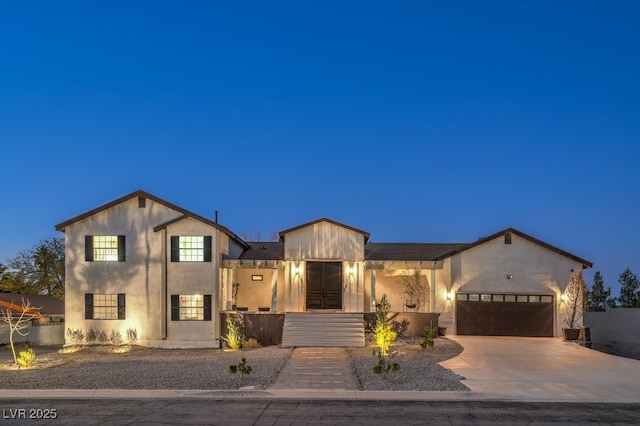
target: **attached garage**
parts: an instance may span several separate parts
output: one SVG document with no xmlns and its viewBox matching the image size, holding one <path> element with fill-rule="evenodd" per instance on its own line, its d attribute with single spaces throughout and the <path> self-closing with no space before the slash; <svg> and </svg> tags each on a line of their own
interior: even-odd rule
<svg viewBox="0 0 640 426">
<path fill-rule="evenodd" d="M 554 337 L 554 296 L 548 295 L 457 293 L 456 298 L 456 332 L 460 335 L 524 336 L 533 337 Z"/>
</svg>

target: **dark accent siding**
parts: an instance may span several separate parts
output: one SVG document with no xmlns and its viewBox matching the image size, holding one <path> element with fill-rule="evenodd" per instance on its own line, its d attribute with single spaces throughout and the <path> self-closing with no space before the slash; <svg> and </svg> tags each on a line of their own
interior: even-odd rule
<svg viewBox="0 0 640 426">
<path fill-rule="evenodd" d="M 212 260 L 212 236 L 204 236 L 204 262 L 211 262 Z"/>
<path fill-rule="evenodd" d="M 179 256 L 179 236 L 171 236 L 170 240 L 171 242 L 171 262 L 179 262 L 180 257 Z"/>
<path fill-rule="evenodd" d="M 118 238 L 118 262 L 122 262 L 126 261 L 126 253 L 125 240 L 125 236 L 123 235 L 119 235 Z"/>
<path fill-rule="evenodd" d="M 204 295 L 204 306 L 203 317 L 204 321 L 211 321 L 212 319 L 212 296 L 210 295 Z"/>
<path fill-rule="evenodd" d="M 93 313 L 93 294 L 91 293 L 86 293 L 85 296 L 85 319 L 93 319 L 94 314 Z"/>
<path fill-rule="evenodd" d="M 171 321 L 179 321 L 179 295 L 171 295 Z"/>
<path fill-rule="evenodd" d="M 93 236 L 89 235 L 85 235 L 85 261 L 92 261 L 94 260 L 93 255 Z"/>
<path fill-rule="evenodd" d="M 117 297 L 118 303 L 118 319 L 121 320 L 127 319 L 126 318 L 125 295 L 126 294 L 120 293 L 119 293 Z"/>
</svg>

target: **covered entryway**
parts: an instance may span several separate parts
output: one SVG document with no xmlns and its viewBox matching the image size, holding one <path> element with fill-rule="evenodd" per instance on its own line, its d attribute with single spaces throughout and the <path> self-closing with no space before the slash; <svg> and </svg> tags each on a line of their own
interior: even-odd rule
<svg viewBox="0 0 640 426">
<path fill-rule="evenodd" d="M 329 309 L 342 310 L 342 262 L 314 262 L 306 261 L 306 307 L 308 310 L 317 309 Z"/>
<path fill-rule="evenodd" d="M 456 327 L 458 335 L 518 336 L 536 337 L 553 337 L 554 296 L 548 295 L 476 294 L 458 293 L 456 297 Z"/>
</svg>

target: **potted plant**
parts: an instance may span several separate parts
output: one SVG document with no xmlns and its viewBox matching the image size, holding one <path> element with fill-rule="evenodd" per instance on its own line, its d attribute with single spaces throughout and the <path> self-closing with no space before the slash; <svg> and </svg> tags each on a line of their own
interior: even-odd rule
<svg viewBox="0 0 640 426">
<path fill-rule="evenodd" d="M 405 305 L 406 308 L 415 310 L 420 308 L 422 301 L 426 294 L 425 287 L 422 282 L 420 269 L 416 268 L 411 275 L 402 275 L 399 280 L 406 298 Z"/>
<path fill-rule="evenodd" d="M 582 272 L 579 272 L 571 277 L 571 281 L 567 287 L 562 298 L 564 306 L 564 322 L 563 335 L 566 340 L 577 340 L 579 335 L 579 330 L 577 326 L 581 321 L 585 310 L 587 290 L 587 286 L 582 276 Z"/>
</svg>

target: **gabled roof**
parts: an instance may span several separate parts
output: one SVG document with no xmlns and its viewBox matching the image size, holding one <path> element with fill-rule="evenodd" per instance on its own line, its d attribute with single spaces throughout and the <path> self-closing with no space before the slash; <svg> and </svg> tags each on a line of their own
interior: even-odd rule
<svg viewBox="0 0 640 426">
<path fill-rule="evenodd" d="M 365 247 L 365 260 L 380 261 L 431 261 L 440 260 L 443 255 L 466 247 L 469 244 L 461 243 L 368 243 Z"/>
<path fill-rule="evenodd" d="M 65 228 L 70 225 L 87 218 L 131 199 L 141 197 L 146 198 L 163 205 L 180 213 L 183 215 L 168 222 L 157 226 L 154 230 L 160 229 L 185 218 L 190 217 L 207 224 L 219 230 L 238 242 L 247 249 L 248 245 L 244 241 L 229 229 L 217 223 L 164 200 L 142 190 L 138 190 L 124 196 L 74 217 L 55 226 L 56 230 L 64 232 Z"/>
<path fill-rule="evenodd" d="M 367 242 L 371 235 L 367 232 L 333 220 L 326 218 L 319 218 L 319 219 L 309 222 L 303 224 L 292 228 L 290 228 L 280 232 L 279 236 L 281 240 L 284 238 L 284 234 L 291 232 L 322 222 L 327 222 L 337 226 L 339 226 L 364 235 L 365 239 L 365 243 Z"/>
<path fill-rule="evenodd" d="M 451 251 L 440 256 L 436 260 L 442 260 L 469 249 L 480 245 L 499 237 L 501 237 L 507 234 L 514 234 L 529 241 L 576 261 L 582 264 L 586 268 L 590 268 L 594 265 L 592 263 L 586 260 L 540 240 L 513 228 L 507 228 L 503 230 L 479 239 L 475 242 L 461 246 Z"/>
</svg>

